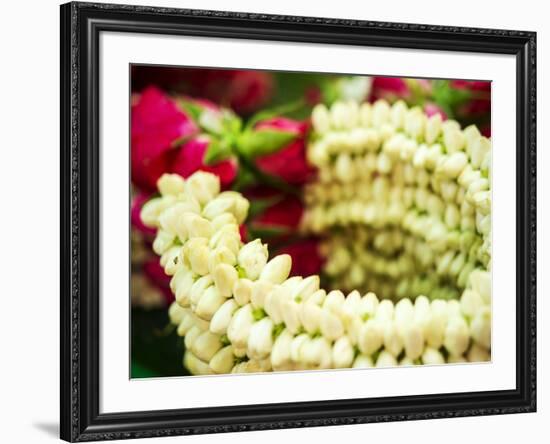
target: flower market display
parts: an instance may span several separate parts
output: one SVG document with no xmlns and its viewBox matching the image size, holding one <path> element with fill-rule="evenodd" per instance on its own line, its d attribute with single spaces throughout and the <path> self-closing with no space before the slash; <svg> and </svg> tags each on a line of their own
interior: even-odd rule
<svg viewBox="0 0 550 444">
<path fill-rule="evenodd" d="M 265 107 L 268 95 L 276 96 L 278 78 L 267 80 L 263 71 L 251 91 L 259 84 L 268 85 L 254 106 L 250 95 L 231 95 L 231 90 L 217 89 L 203 79 L 187 91 L 166 74 L 156 83 L 173 92 L 173 96 L 149 85 L 132 96 L 132 297 L 137 326 L 144 335 L 148 312 L 163 313 L 167 323 L 155 333 L 175 345 L 156 349 L 152 339 L 131 346 L 144 363 L 146 359 L 169 362 L 170 370 L 155 372 L 163 376 L 378 367 L 490 361 L 491 357 L 491 153 L 486 82 L 434 81 L 395 78 L 337 77 L 301 89 L 299 99 Z M 222 84 L 233 85 L 238 74 L 223 73 Z M 219 91 L 232 100 L 216 99 L 212 91 Z M 237 97 L 247 97 L 246 106 L 234 104 Z M 132 370 L 134 376 L 150 375 Z M 254 71 L 243 77 L 250 82 Z M 197 75 L 184 71 L 186 79 Z"/>
</svg>

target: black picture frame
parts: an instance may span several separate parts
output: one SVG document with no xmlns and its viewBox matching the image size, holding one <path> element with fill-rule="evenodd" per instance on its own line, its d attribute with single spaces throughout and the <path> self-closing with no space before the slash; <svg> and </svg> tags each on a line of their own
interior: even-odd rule
<svg viewBox="0 0 550 444">
<path fill-rule="evenodd" d="M 70 442 L 97 440 L 150 437 L 345 424 L 532 412 L 536 411 L 536 36 L 535 32 L 274 15 L 88 3 L 69 3 L 61 6 L 61 369 L 61 438 Z M 358 45 L 513 55 L 516 60 L 517 86 L 517 130 L 516 151 L 517 173 L 516 297 L 517 361 L 515 390 L 508 390 L 274 404 L 100 414 L 99 409 L 99 295 L 100 232 L 99 219 L 99 69 L 99 34 L 104 31 L 204 36 L 349 45 Z"/>
</svg>

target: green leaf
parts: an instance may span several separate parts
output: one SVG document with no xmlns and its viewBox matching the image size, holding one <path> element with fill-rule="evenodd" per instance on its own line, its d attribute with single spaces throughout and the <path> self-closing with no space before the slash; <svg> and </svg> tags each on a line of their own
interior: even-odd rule
<svg viewBox="0 0 550 444">
<path fill-rule="evenodd" d="M 297 136 L 297 134 L 293 132 L 271 129 L 261 129 L 257 130 L 245 130 L 238 139 L 238 148 L 246 157 L 254 157 L 274 153 L 294 140 Z"/>
<path fill-rule="evenodd" d="M 270 238 L 279 237 L 290 234 L 291 230 L 285 227 L 273 226 L 260 226 L 252 224 L 248 227 L 248 234 L 251 240 L 258 239 L 269 240 Z"/>
<path fill-rule="evenodd" d="M 256 216 L 263 213 L 267 209 L 281 201 L 284 198 L 281 196 L 275 196 L 267 198 L 262 198 L 254 199 L 250 201 L 250 205 L 248 213 L 248 218 L 252 219 Z"/>
<path fill-rule="evenodd" d="M 181 99 L 177 101 L 179 105 L 185 113 L 186 113 L 194 120 L 198 122 L 198 121 L 203 110 L 202 106 L 194 102 L 185 99 Z"/>
<path fill-rule="evenodd" d="M 204 156 L 204 161 L 207 165 L 211 165 L 216 163 L 229 157 L 232 153 L 231 146 L 223 139 L 212 138 L 209 142 L 207 150 Z"/>
<path fill-rule="evenodd" d="M 262 110 L 255 114 L 251 116 L 247 123 L 246 128 L 249 129 L 253 128 L 256 124 L 262 121 L 292 113 L 302 108 L 305 104 L 303 99 L 299 99 L 293 102 L 287 103 L 268 109 Z"/>
</svg>

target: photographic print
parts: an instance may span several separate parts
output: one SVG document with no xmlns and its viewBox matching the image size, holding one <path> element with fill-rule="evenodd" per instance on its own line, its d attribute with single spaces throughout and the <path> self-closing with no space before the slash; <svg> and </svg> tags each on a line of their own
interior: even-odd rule
<svg viewBox="0 0 550 444">
<path fill-rule="evenodd" d="M 143 65 L 130 66 L 131 147 L 131 378 L 451 364 L 491 361 L 491 156 L 491 81 L 485 80 L 441 79 Z"/>
<path fill-rule="evenodd" d="M 536 34 L 528 31 L 487 29 L 107 4 L 71 3 L 61 6 L 61 438 L 73 442 L 532 412 L 536 407 Z"/>
</svg>

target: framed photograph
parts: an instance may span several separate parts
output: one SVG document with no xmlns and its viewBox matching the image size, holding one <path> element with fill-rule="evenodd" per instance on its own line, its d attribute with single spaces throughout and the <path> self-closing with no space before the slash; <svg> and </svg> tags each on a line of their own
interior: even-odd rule
<svg viewBox="0 0 550 444">
<path fill-rule="evenodd" d="M 534 32 L 102 4 L 72 3 L 61 5 L 61 438 L 70 442 L 528 412 L 536 411 L 536 36 Z"/>
</svg>

